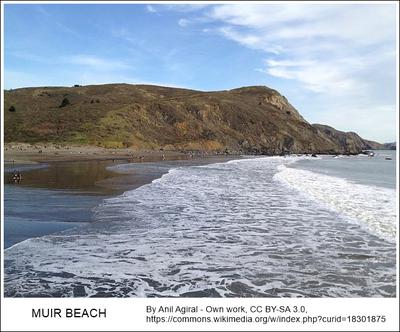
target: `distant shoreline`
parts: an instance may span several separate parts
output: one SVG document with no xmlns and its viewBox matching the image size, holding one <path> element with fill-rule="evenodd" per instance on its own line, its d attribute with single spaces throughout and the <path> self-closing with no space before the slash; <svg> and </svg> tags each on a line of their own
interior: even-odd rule
<svg viewBox="0 0 400 332">
<path fill-rule="evenodd" d="M 4 165 L 60 162 L 95 161 L 121 161 L 125 160 L 129 162 L 150 162 L 178 160 L 189 160 L 196 158 L 227 156 L 233 157 L 242 155 L 243 153 L 230 152 L 227 154 L 222 152 L 202 151 L 186 151 L 138 150 L 126 148 L 106 148 L 88 145 L 72 145 L 49 143 L 27 143 L 13 142 L 4 144 Z"/>
<path fill-rule="evenodd" d="M 85 145 L 70 145 L 47 143 L 30 144 L 28 143 L 4 143 L 4 164 L 25 163 L 41 163 L 56 162 L 110 160 L 127 160 L 131 162 L 143 162 L 169 160 L 191 159 L 191 157 L 202 156 L 206 156 L 210 154 L 204 153 L 193 154 L 175 151 L 138 150 L 128 149 L 130 148 L 120 149 L 109 149 L 100 147 Z"/>
</svg>

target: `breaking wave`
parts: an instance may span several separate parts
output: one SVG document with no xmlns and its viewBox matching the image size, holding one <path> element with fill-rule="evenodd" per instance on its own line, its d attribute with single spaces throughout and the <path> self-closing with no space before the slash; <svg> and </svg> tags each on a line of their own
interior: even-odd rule
<svg viewBox="0 0 400 332">
<path fill-rule="evenodd" d="M 279 172 L 273 177 L 276 179 L 306 194 L 329 207 L 359 223 L 361 226 L 366 227 L 369 231 L 390 241 L 396 242 L 396 190 L 382 187 L 358 184 L 345 179 L 320 174 L 306 170 L 292 168 L 281 165 L 278 168 Z"/>
<path fill-rule="evenodd" d="M 394 244 L 368 232 L 357 224 L 350 222 L 339 213 L 302 194 L 274 178 L 279 167 L 297 159 L 293 158 L 269 157 L 198 166 L 176 168 L 151 183 L 117 197 L 107 199 L 95 209 L 95 222 L 82 227 L 22 242 L 5 251 L 5 296 L 173 297 L 178 296 L 233 297 L 313 297 L 396 296 L 395 275 L 396 253 Z M 290 179 L 291 171 L 280 175 Z"/>
</svg>

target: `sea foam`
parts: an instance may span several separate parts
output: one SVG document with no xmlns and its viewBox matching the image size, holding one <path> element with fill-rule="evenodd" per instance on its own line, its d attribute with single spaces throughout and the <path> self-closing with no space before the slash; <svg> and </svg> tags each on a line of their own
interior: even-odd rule
<svg viewBox="0 0 400 332">
<path fill-rule="evenodd" d="M 278 168 L 279 172 L 274 177 L 274 179 L 282 182 L 296 189 L 314 199 L 320 202 L 355 221 L 375 234 L 393 242 L 396 242 L 396 190 L 382 187 L 358 184 L 345 179 L 321 174 L 305 170 L 287 167 L 281 164 Z"/>
<path fill-rule="evenodd" d="M 168 296 L 241 297 L 282 297 L 395 296 L 395 272 L 396 252 L 393 244 L 366 231 L 357 224 L 350 222 L 339 213 L 302 194 L 274 178 L 280 166 L 291 162 L 297 158 L 270 157 L 172 169 L 155 181 L 117 197 L 105 199 L 95 210 L 95 222 L 83 227 L 23 242 L 5 251 L 5 296 L 73 296 L 74 287 L 83 287 L 87 296 L 140 297 Z"/>
</svg>

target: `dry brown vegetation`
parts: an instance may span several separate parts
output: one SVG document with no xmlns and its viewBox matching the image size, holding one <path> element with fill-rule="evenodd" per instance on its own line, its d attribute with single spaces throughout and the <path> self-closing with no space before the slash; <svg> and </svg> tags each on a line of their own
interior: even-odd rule
<svg viewBox="0 0 400 332">
<path fill-rule="evenodd" d="M 207 92 L 146 85 L 109 84 L 73 87 L 45 87 L 27 88 L 5 91 L 5 129 L 4 133 L 6 142 L 50 142 L 60 144 L 83 144 L 111 148 L 182 150 L 225 151 L 268 154 L 293 153 L 356 153 L 363 149 L 371 148 L 372 143 L 364 140 L 354 133 L 337 132 L 333 128 L 310 124 L 275 90 L 261 86 L 240 88 L 227 91 Z"/>
</svg>

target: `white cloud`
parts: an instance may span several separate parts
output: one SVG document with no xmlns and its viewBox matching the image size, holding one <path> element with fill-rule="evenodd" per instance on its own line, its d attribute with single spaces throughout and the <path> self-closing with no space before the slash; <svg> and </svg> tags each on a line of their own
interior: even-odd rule
<svg viewBox="0 0 400 332">
<path fill-rule="evenodd" d="M 68 63 L 72 64 L 91 68 L 100 71 L 114 71 L 130 69 L 132 67 L 127 64 L 121 61 L 112 59 L 106 59 L 88 55 L 75 55 L 71 56 L 62 58 L 62 60 Z"/>
<path fill-rule="evenodd" d="M 146 5 L 146 10 L 151 13 L 153 13 L 157 12 L 157 11 L 154 6 L 150 5 Z"/>
<path fill-rule="evenodd" d="M 396 129 L 394 124 L 396 123 L 396 110 L 394 105 L 353 103 L 347 103 L 347 105 L 337 105 L 333 108 L 329 108 L 324 112 L 319 112 L 313 122 L 327 124 L 344 131 L 352 131 L 358 133 L 362 138 L 375 140 L 381 143 L 394 141 L 396 134 Z"/>
<path fill-rule="evenodd" d="M 371 53 L 371 58 L 381 57 L 382 45 L 391 41 L 394 52 L 395 28 L 395 21 L 394 6 L 390 5 L 332 5 L 298 4 L 271 4 L 265 5 L 234 4 L 216 6 L 209 11 L 208 16 L 224 25 L 217 29 L 223 36 L 249 48 L 265 51 L 268 56 L 265 70 L 268 74 L 276 77 L 299 81 L 305 88 L 316 92 L 337 94 L 340 90 L 345 91 L 357 87 L 357 93 L 368 85 L 356 75 L 362 65 L 368 70 L 368 63 L 365 63 L 365 52 Z"/>
<path fill-rule="evenodd" d="M 181 18 L 183 19 L 179 19 L 178 22 L 178 23 L 181 27 L 185 27 L 191 22 L 187 19 Z"/>
<path fill-rule="evenodd" d="M 164 9 L 165 7 L 168 11 L 169 10 L 182 13 L 188 13 L 200 10 L 210 6 L 209 4 L 201 4 L 195 3 L 197 4 L 172 4 L 163 6 Z"/>
<path fill-rule="evenodd" d="M 308 108 L 312 109 L 309 119 L 313 122 L 317 119 L 324 123 L 335 125 L 340 129 L 345 129 L 355 119 L 364 118 L 356 128 L 368 135 L 368 126 L 380 125 L 380 135 L 370 131 L 371 137 L 385 137 L 386 132 L 393 136 L 395 132 L 396 62 L 396 12 L 399 8 L 394 4 L 350 4 L 346 3 L 326 4 L 301 3 L 279 4 L 254 4 L 242 3 L 215 5 L 201 12 L 200 16 L 206 19 L 201 23 L 212 23 L 202 29 L 210 33 L 216 33 L 245 47 L 264 53 L 265 68 L 255 68 L 255 71 L 264 73 L 270 77 L 274 77 L 292 90 L 294 95 L 307 94 L 312 107 L 307 107 L 305 99 L 301 98 L 306 114 Z M 334 101 L 338 100 L 342 103 L 339 107 Z M 285 95 L 290 95 L 290 91 L 286 91 Z"/>
<path fill-rule="evenodd" d="M 278 54 L 282 52 L 282 47 L 276 44 L 272 43 L 266 43 L 263 38 L 263 37 L 257 34 L 251 33 L 247 33 L 241 32 L 234 28 L 230 26 L 223 26 L 216 30 L 225 37 L 229 39 L 237 42 L 247 47 L 255 49 L 261 49 L 269 53 Z"/>
<path fill-rule="evenodd" d="M 266 72 L 271 75 L 277 77 L 296 80 L 303 84 L 306 88 L 315 92 L 320 92 L 329 93 L 335 95 L 345 94 L 349 91 L 354 94 L 367 86 L 362 82 L 358 82 L 354 79 L 348 76 L 346 71 L 342 69 L 344 64 L 336 63 L 325 64 L 321 62 L 302 60 L 298 61 L 288 60 L 279 61 L 275 60 L 267 60 L 267 68 Z"/>
<path fill-rule="evenodd" d="M 334 37 L 359 43 L 371 44 L 388 38 L 393 38 L 395 34 L 395 5 L 359 5 L 337 4 L 330 5 L 326 4 L 294 4 L 268 4 L 264 5 L 256 4 L 237 4 L 216 6 L 207 14 L 212 18 L 233 25 L 253 29 L 254 33 L 261 32 L 267 40 L 274 40 L 321 37 Z"/>
</svg>

